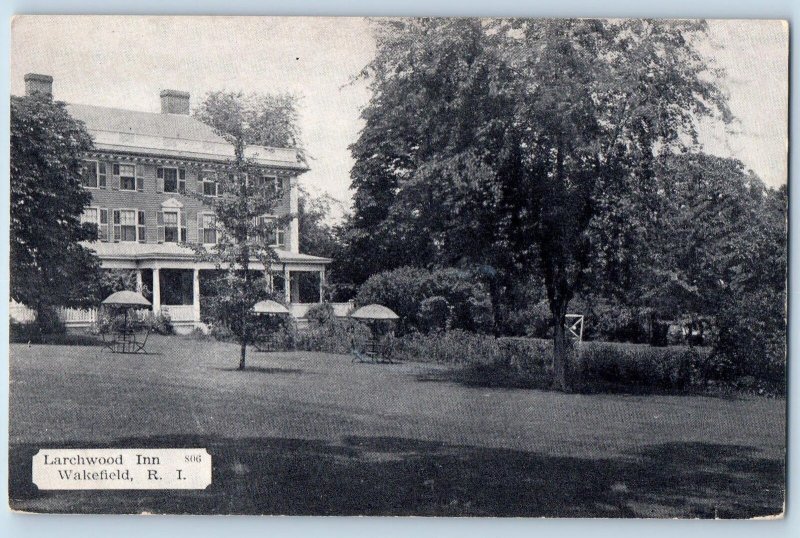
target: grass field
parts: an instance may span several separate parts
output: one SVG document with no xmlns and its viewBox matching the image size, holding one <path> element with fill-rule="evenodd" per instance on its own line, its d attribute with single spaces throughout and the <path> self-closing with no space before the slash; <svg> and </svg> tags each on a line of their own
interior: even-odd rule
<svg viewBox="0 0 800 538">
<path fill-rule="evenodd" d="M 12 508 L 26 511 L 434 515 L 606 517 L 749 517 L 781 513 L 784 494 L 785 400 L 749 397 L 727 399 L 698 396 L 579 395 L 534 390 L 477 388 L 442 380 L 441 366 L 413 363 L 390 365 L 352 364 L 347 356 L 312 353 L 250 353 L 248 371 L 238 372 L 236 346 L 181 337 L 155 337 L 148 356 L 113 355 L 89 346 L 11 346 L 10 492 Z M 74 447 L 205 447 L 214 458 L 213 484 L 204 491 L 40 492 L 30 483 L 31 457 L 39 448 Z"/>
</svg>

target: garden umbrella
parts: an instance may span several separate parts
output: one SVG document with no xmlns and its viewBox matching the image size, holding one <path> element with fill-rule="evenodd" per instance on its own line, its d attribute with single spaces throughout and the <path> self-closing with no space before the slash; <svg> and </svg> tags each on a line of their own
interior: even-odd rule
<svg viewBox="0 0 800 538">
<path fill-rule="evenodd" d="M 395 320 L 400 319 L 398 315 L 390 309 L 384 306 L 377 304 L 371 304 L 359 308 L 351 314 L 352 318 L 364 320 Z"/>
<path fill-rule="evenodd" d="M 114 307 L 148 307 L 152 305 L 146 298 L 139 293 L 131 291 L 120 291 L 112 294 L 102 301 L 102 304 Z"/>
<path fill-rule="evenodd" d="M 287 315 L 291 312 L 284 306 L 277 302 L 272 300 L 264 300 L 259 302 L 254 305 L 253 310 L 258 314 L 283 314 Z"/>
</svg>

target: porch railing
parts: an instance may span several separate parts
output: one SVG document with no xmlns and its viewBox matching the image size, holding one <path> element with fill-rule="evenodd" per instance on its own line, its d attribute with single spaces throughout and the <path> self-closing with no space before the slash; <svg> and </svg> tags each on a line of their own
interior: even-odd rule
<svg viewBox="0 0 800 538">
<path fill-rule="evenodd" d="M 161 305 L 161 312 L 169 317 L 172 322 L 191 322 L 195 321 L 194 316 L 194 309 L 193 305 Z"/>
</svg>

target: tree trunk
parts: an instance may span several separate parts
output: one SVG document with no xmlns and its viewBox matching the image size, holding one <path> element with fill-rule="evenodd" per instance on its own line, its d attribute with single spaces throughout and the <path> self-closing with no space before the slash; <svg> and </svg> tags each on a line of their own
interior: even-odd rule
<svg viewBox="0 0 800 538">
<path fill-rule="evenodd" d="M 247 345 L 245 341 L 241 343 L 240 352 L 240 359 L 238 369 L 240 370 L 244 370 L 245 368 L 246 354 L 246 349 Z"/>
<path fill-rule="evenodd" d="M 567 355 L 566 334 L 565 317 L 566 305 L 556 304 L 554 310 L 553 362 L 553 388 L 563 391 L 568 390 L 567 377 Z"/>
</svg>

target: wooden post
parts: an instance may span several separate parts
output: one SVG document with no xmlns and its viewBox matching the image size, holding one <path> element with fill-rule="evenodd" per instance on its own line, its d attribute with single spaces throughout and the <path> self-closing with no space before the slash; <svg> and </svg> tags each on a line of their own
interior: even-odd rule
<svg viewBox="0 0 800 538">
<path fill-rule="evenodd" d="M 319 301 L 320 303 L 324 302 L 325 274 L 325 270 L 324 268 L 319 271 Z"/>
<path fill-rule="evenodd" d="M 153 296 L 152 305 L 154 314 L 158 315 L 161 309 L 160 288 L 160 271 L 158 267 L 153 268 L 153 283 L 152 298 Z"/>
<path fill-rule="evenodd" d="M 284 287 L 285 301 L 287 304 L 291 303 L 292 298 L 291 293 L 290 272 L 288 268 L 284 264 Z"/>
<path fill-rule="evenodd" d="M 200 284 L 199 269 L 194 267 L 193 272 L 193 320 L 196 328 L 199 323 L 201 318 L 200 309 Z"/>
</svg>

